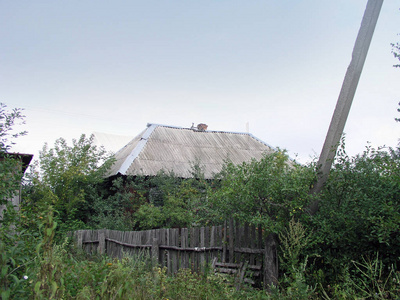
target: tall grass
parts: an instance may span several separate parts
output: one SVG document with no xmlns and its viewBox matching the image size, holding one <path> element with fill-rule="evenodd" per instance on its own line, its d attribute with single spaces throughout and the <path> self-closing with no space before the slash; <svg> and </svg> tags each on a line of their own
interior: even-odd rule
<svg viewBox="0 0 400 300">
<path fill-rule="evenodd" d="M 79 249 L 67 237 L 59 244 L 54 244 L 54 235 L 57 227 L 50 207 L 43 218 L 39 217 L 41 224 L 35 248 L 32 236 L 23 234 L 10 234 L 3 226 L 0 231 L 0 251 L 0 264 L 1 270 L 0 277 L 1 299 L 140 299 L 189 299 L 322 299 L 397 299 L 400 294 L 400 276 L 396 267 L 392 267 L 389 273 L 385 272 L 383 264 L 378 255 L 372 258 L 361 257 L 359 261 L 350 262 L 343 270 L 343 282 L 333 284 L 313 286 L 308 283 L 307 272 L 307 258 L 301 254 L 310 242 L 310 235 L 298 221 L 292 220 L 285 231 L 280 235 L 281 247 L 281 268 L 286 271 L 280 278 L 279 284 L 268 291 L 258 290 L 244 284 L 239 292 L 235 289 L 234 279 L 215 273 L 208 267 L 204 273 L 194 273 L 187 269 L 181 269 L 175 275 L 167 274 L 166 268 L 160 268 L 148 255 L 125 256 L 121 259 L 114 259 L 104 255 L 88 254 Z"/>
<path fill-rule="evenodd" d="M 267 299 L 266 293 L 260 290 L 256 290 L 245 286 L 240 292 L 235 289 L 233 279 L 213 273 L 210 269 L 207 273 L 195 273 L 187 269 L 181 269 L 175 274 L 171 275 L 167 274 L 167 270 L 154 264 L 149 256 L 144 254 L 135 256 L 125 256 L 121 259 L 115 259 L 105 256 L 85 254 L 70 243 L 63 242 L 63 245 L 53 246 L 51 255 L 53 269 L 48 271 L 52 272 L 56 269 L 58 274 L 56 286 L 50 284 L 42 285 L 41 294 L 49 296 L 49 299 L 150 299 L 190 299 Z M 42 262 L 38 267 L 38 281 L 43 282 L 43 266 L 49 267 Z M 45 299 L 40 296 L 36 296 L 37 299 Z M 48 278 L 53 278 L 50 273 Z"/>
</svg>

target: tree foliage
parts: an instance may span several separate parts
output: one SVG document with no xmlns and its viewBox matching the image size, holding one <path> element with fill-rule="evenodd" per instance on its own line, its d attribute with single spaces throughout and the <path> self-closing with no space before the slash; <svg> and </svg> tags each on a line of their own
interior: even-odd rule
<svg viewBox="0 0 400 300">
<path fill-rule="evenodd" d="M 102 182 L 113 161 L 112 156 L 106 152 L 104 148 L 95 146 L 93 143 L 94 136 L 87 137 L 86 135 L 82 134 L 79 139 L 73 139 L 70 146 L 63 137 L 56 140 L 53 148 L 49 148 L 46 143 L 39 155 L 39 159 L 31 171 L 29 177 L 31 185 L 27 187 L 27 195 L 31 201 L 39 203 L 44 200 L 55 206 L 53 207 L 58 213 L 58 217 L 63 221 L 70 219 L 74 219 L 82 221 L 87 221 L 92 204 L 97 195 L 96 185 Z"/>
<path fill-rule="evenodd" d="M 21 109 L 16 109 L 8 110 L 5 104 L 0 103 L 0 206 L 1 210 L 0 219 L 0 299 L 26 299 L 29 292 L 28 285 L 23 276 L 30 276 L 32 271 L 29 267 L 29 263 L 32 259 L 32 254 L 37 237 L 35 233 L 25 231 L 19 216 L 19 211 L 15 210 L 10 200 L 20 188 L 22 175 L 21 168 L 21 162 L 18 156 L 8 154 L 17 137 L 25 134 L 25 131 L 16 131 L 15 126 L 20 125 L 24 123 L 24 117 Z M 32 228 L 38 228 L 33 225 Z"/>
<path fill-rule="evenodd" d="M 312 168 L 300 165 L 290 160 L 285 151 L 277 151 L 265 155 L 260 161 L 254 160 L 237 165 L 228 162 L 224 169 L 219 176 L 219 182 L 213 193 L 211 194 L 213 207 L 221 219 L 226 219 L 233 218 L 242 221 L 248 222 L 255 225 L 261 225 L 270 232 L 279 233 L 292 216 L 297 216 L 303 213 L 303 209 L 308 205 L 310 198 L 309 189 L 315 175 Z"/>
<path fill-rule="evenodd" d="M 25 135 L 27 131 L 16 131 L 15 126 L 24 124 L 24 117 L 21 109 L 16 109 L 8 110 L 6 105 L 0 102 L 0 204 L 6 204 L 8 199 L 12 198 L 14 194 L 19 188 L 21 180 L 21 172 L 18 171 L 21 169 L 21 163 L 17 157 L 11 157 L 9 154 L 10 149 L 15 142 L 14 140 L 20 136 Z"/>
<path fill-rule="evenodd" d="M 10 111 L 4 103 L 0 103 L 0 152 L 8 152 L 13 144 L 15 144 L 15 139 L 26 134 L 26 131 L 15 131 L 15 125 L 20 125 L 25 124 L 24 117 L 25 117 L 22 113 L 22 109 L 15 108 Z"/>
<path fill-rule="evenodd" d="M 312 252 L 317 255 L 314 262 L 315 266 L 324 271 L 324 278 L 332 283 L 340 279 L 345 268 L 349 266 L 351 261 L 358 261 L 361 254 L 367 257 L 373 257 L 378 252 L 387 272 L 389 267 L 396 262 L 400 254 L 400 149 L 385 148 L 375 149 L 368 146 L 364 152 L 353 157 L 349 157 L 342 147 L 338 154 L 326 186 L 321 196 L 321 208 L 318 214 L 308 220 L 308 224 L 315 233 L 313 237 L 315 245 Z"/>
<path fill-rule="evenodd" d="M 210 224 L 210 218 L 206 211 L 207 201 L 207 191 L 210 183 L 204 179 L 204 177 L 197 167 L 193 167 L 194 178 L 185 179 L 176 177 L 174 173 L 161 170 L 156 176 L 121 176 L 113 179 L 109 188 L 111 192 L 109 195 L 97 200 L 94 204 L 94 211 L 90 221 L 91 225 L 97 228 L 107 228 L 123 230 L 141 230 L 159 228 L 165 228 L 188 227 L 198 224 Z"/>
</svg>

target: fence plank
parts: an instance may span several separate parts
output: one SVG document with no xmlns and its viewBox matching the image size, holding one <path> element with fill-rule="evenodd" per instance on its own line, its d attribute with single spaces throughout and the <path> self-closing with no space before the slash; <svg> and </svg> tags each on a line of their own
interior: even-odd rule
<svg viewBox="0 0 400 300">
<path fill-rule="evenodd" d="M 205 227 L 205 248 L 208 249 L 209 249 L 210 245 L 210 227 Z M 205 262 L 207 265 L 210 263 L 210 259 L 211 251 L 213 250 L 206 250 L 205 255 Z"/>
<path fill-rule="evenodd" d="M 151 230 L 146 230 L 143 237 L 144 239 L 144 244 L 147 245 L 151 245 L 153 241 L 151 238 Z M 150 249 L 143 248 L 145 249 L 142 249 L 140 254 L 143 255 L 151 255 L 151 252 L 148 250 L 152 250 L 149 248 Z"/>
<path fill-rule="evenodd" d="M 262 226 L 261 223 L 258 227 L 257 231 L 258 237 L 257 239 L 258 243 L 258 248 L 262 249 L 263 247 L 264 249 L 264 245 L 262 235 Z"/>
<path fill-rule="evenodd" d="M 206 228 L 202 227 L 200 229 L 200 240 L 199 247 L 201 248 L 205 248 L 205 229 Z M 200 270 L 203 271 L 204 271 L 205 263 L 206 263 L 205 254 L 206 256 L 205 252 L 200 252 L 199 256 L 200 258 Z"/>
<path fill-rule="evenodd" d="M 270 234 L 267 238 L 265 242 L 265 249 L 264 272 L 264 288 L 268 289 L 271 285 L 276 285 L 278 281 L 278 265 L 277 248 L 276 250 L 277 243 L 277 239 L 276 234 Z"/>
<path fill-rule="evenodd" d="M 229 238 L 228 236 L 229 242 L 229 261 L 230 263 L 234 263 L 235 262 L 234 259 L 234 222 L 232 218 L 229 221 Z"/>
<path fill-rule="evenodd" d="M 182 248 L 186 248 L 189 246 L 188 241 L 188 229 L 186 228 L 182 228 L 181 231 L 181 246 Z M 181 256 L 181 267 L 184 268 L 189 268 L 189 255 L 187 251 L 184 251 Z"/>
<path fill-rule="evenodd" d="M 121 249 L 120 256 L 119 258 L 121 259 L 126 255 L 129 250 L 129 248 L 124 246 L 125 245 L 121 245 Z M 125 231 L 121 231 L 121 240 L 124 244 L 128 245 L 128 243 L 127 236 Z"/>
<path fill-rule="evenodd" d="M 83 232 L 82 230 L 78 230 L 77 233 L 77 244 L 78 248 L 83 248 Z"/>
<path fill-rule="evenodd" d="M 118 253 L 117 251 L 118 245 L 114 243 L 113 244 L 113 257 L 117 257 Z M 117 231 L 113 230 L 112 238 L 116 240 L 117 240 L 118 236 L 117 238 Z"/>
<path fill-rule="evenodd" d="M 158 241 L 158 246 L 161 245 L 161 234 L 160 236 L 161 231 L 159 230 L 154 230 L 154 235 L 155 237 Z M 158 257 L 156 263 L 160 265 L 161 259 L 161 255 L 162 249 L 161 251 L 159 247 L 159 252 Z"/>
<path fill-rule="evenodd" d="M 241 241 L 241 247 L 246 248 L 251 248 L 250 245 L 250 239 L 249 233 L 250 229 L 249 228 L 249 224 L 247 223 L 246 222 L 243 226 L 243 235 Z M 245 259 L 248 263 L 250 260 L 250 255 L 246 255 L 245 258 Z"/>
<path fill-rule="evenodd" d="M 222 242 L 223 248 L 222 258 L 222 262 L 227 262 L 227 247 L 228 243 L 227 236 L 227 221 L 224 221 L 223 232 L 223 238 Z"/>
<path fill-rule="evenodd" d="M 172 265 L 171 252 L 173 251 L 169 249 L 166 251 L 167 265 L 168 274 L 171 274 L 172 272 Z M 171 236 L 171 230 L 173 229 L 166 229 L 166 235 L 167 245 L 170 246 L 172 245 Z"/>
<path fill-rule="evenodd" d="M 110 245 L 111 244 L 108 240 L 109 235 L 110 237 L 110 230 L 106 230 L 106 254 L 109 255 L 110 255 L 110 249 L 109 251 Z"/>
<path fill-rule="evenodd" d="M 118 245 L 117 249 L 118 249 L 117 256 L 120 260 L 122 257 L 122 250 L 123 250 L 122 246 Z M 117 239 L 115 240 L 120 241 L 122 240 L 123 242 L 122 236 L 123 232 L 121 231 L 117 231 Z"/>
<path fill-rule="evenodd" d="M 210 228 L 210 236 L 209 247 L 216 247 L 217 245 L 216 241 L 217 235 L 217 226 L 214 226 Z M 211 263 L 213 261 L 214 257 L 217 257 L 217 254 L 218 252 L 214 250 L 210 250 L 212 251 L 209 251 L 209 254 L 207 263 Z"/>
<path fill-rule="evenodd" d="M 223 226 L 217 226 L 216 246 L 221 247 L 223 247 L 224 244 L 223 239 Z M 216 255 L 220 261 L 224 261 L 222 259 L 222 252 L 224 251 L 219 251 Z"/>
<path fill-rule="evenodd" d="M 174 274 L 177 272 L 178 268 L 178 259 L 179 251 L 175 250 L 172 250 L 171 256 L 172 260 L 172 273 Z M 172 246 L 179 247 L 179 229 L 175 228 L 171 230 L 171 234 L 172 232 L 171 238 Z"/>
<path fill-rule="evenodd" d="M 240 224 L 238 221 L 235 221 L 235 231 L 234 238 L 235 236 L 234 247 L 236 248 L 240 248 L 241 246 L 241 233 L 242 235 Z M 241 254 L 237 252 L 235 252 L 235 262 L 240 262 L 241 260 Z"/>
<path fill-rule="evenodd" d="M 157 263 L 159 259 L 159 239 L 158 241 L 157 237 L 153 237 L 151 252 L 152 256 L 152 261 L 155 263 Z"/>
<path fill-rule="evenodd" d="M 167 257 L 165 249 L 163 249 L 162 250 L 161 245 L 166 245 L 166 229 L 159 229 L 160 235 L 160 266 L 163 267 L 167 266 L 166 261 Z"/>
<path fill-rule="evenodd" d="M 251 225 L 250 230 L 249 228 L 250 232 L 249 235 L 250 239 L 249 244 L 250 248 L 255 248 L 256 242 L 256 230 L 254 225 Z M 249 263 L 250 265 L 254 265 L 255 263 L 255 255 L 251 254 L 249 259 Z"/>
<path fill-rule="evenodd" d="M 114 250 L 115 244 L 111 242 L 107 241 L 109 248 L 108 246 L 109 250 L 108 253 L 111 257 L 115 257 Z M 109 238 L 110 240 L 113 236 L 113 230 L 110 230 L 109 233 Z"/>
<path fill-rule="evenodd" d="M 199 228 L 192 228 L 192 233 L 190 241 L 190 246 L 193 248 L 198 248 L 199 244 Z M 191 254 L 192 262 L 192 268 L 193 270 L 198 272 L 199 270 L 199 255 L 194 250 Z"/>
<path fill-rule="evenodd" d="M 105 253 L 105 231 L 104 229 L 99 231 L 99 240 L 98 253 L 102 255 L 103 254 Z"/>
</svg>

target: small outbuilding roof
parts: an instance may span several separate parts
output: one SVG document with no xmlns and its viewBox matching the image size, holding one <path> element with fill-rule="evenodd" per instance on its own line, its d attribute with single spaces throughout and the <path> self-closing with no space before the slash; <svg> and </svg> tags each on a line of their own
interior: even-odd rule
<svg viewBox="0 0 400 300">
<path fill-rule="evenodd" d="M 9 153 L 0 152 L 0 160 L 4 158 L 6 156 L 16 160 L 18 160 L 22 162 L 22 173 L 26 173 L 25 172 L 29 165 L 33 157 L 33 154 L 27 154 L 19 153 L 15 152 Z"/>
<path fill-rule="evenodd" d="M 201 123 L 196 127 L 186 128 L 154 124 L 148 124 L 146 129 L 143 131 L 115 154 L 116 161 L 110 171 L 110 176 L 119 174 L 126 175 L 136 175 L 155 176 L 161 170 L 174 172 L 175 175 L 182 178 L 188 178 L 192 177 L 192 168 L 194 164 L 199 164 L 203 171 L 206 179 L 213 178 L 215 174 L 221 171 L 224 164 L 228 161 L 237 164 L 254 159 L 261 159 L 264 154 L 270 152 L 275 151 L 275 149 L 249 133 L 245 133 L 218 131 L 211 131 L 207 130 L 207 125 Z"/>
</svg>

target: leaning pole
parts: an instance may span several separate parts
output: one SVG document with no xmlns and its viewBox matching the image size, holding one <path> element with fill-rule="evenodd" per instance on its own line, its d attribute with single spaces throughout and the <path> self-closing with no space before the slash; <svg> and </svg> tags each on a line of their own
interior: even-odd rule
<svg viewBox="0 0 400 300">
<path fill-rule="evenodd" d="M 352 53 L 352 59 L 346 73 L 339 96 L 331 121 L 322 150 L 317 165 L 317 180 L 310 192 L 312 194 L 318 194 L 322 189 L 327 180 L 345 125 L 360 77 L 370 44 L 383 2 L 383 0 L 368 0 L 368 1 Z M 315 200 L 309 207 L 309 211 L 312 215 L 317 212 L 319 204 L 319 200 Z"/>
</svg>

